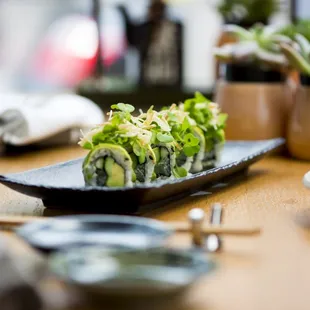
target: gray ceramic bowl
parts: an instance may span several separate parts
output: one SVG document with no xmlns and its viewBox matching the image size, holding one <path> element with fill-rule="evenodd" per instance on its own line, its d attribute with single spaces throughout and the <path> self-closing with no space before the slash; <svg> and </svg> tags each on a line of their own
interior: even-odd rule
<svg viewBox="0 0 310 310">
<path fill-rule="evenodd" d="M 17 229 L 16 233 L 27 242 L 34 247 L 43 251 L 50 252 L 56 251 L 70 247 L 91 246 L 95 245 L 109 247 L 125 248 L 144 249 L 155 247 L 162 247 L 173 231 L 168 226 L 161 222 L 156 220 L 140 217 L 113 215 L 80 215 L 78 216 L 62 216 L 51 218 L 37 222 L 31 222 Z"/>
<path fill-rule="evenodd" d="M 98 247 L 85 247 L 80 249 L 75 248 L 53 254 L 50 258 L 50 267 L 52 272 L 64 282 L 85 293 L 103 296 L 125 297 L 135 298 L 174 295 L 179 293 L 190 287 L 194 283 L 202 276 L 205 276 L 215 268 L 215 263 L 200 253 L 195 251 L 189 250 L 185 251 L 161 248 L 151 249 L 145 251 L 141 250 L 128 250 L 110 249 Z"/>
</svg>

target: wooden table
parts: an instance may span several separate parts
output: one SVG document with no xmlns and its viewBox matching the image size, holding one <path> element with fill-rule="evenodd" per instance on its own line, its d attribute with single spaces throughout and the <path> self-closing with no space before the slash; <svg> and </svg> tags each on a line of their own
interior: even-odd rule
<svg viewBox="0 0 310 310">
<path fill-rule="evenodd" d="M 224 221 L 228 224 L 252 224 L 259 225 L 264 229 L 259 237 L 224 237 L 224 247 L 222 253 L 213 254 L 212 258 L 218 261 L 219 267 L 216 272 L 200 281 L 189 293 L 180 306 L 174 305 L 172 309 L 193 310 L 202 310 L 206 309 L 219 310 L 292 309 L 310 309 L 310 234 L 297 225 L 295 220 L 296 214 L 308 216 L 310 208 L 310 192 L 305 189 L 302 184 L 302 177 L 310 168 L 309 163 L 295 161 L 284 157 L 277 156 L 267 158 L 252 166 L 247 176 L 226 184 L 220 184 L 196 195 L 174 202 L 152 211 L 146 212 L 145 216 L 165 221 L 170 220 L 176 220 L 185 221 L 189 210 L 194 207 L 201 207 L 209 214 L 210 206 L 216 202 L 222 203 L 224 210 Z M 83 156 L 86 152 L 75 147 L 42 151 L 0 159 L 0 172 L 5 173 L 21 171 Z M 3 186 L 0 186 L 0 214 L 34 215 L 38 216 L 64 214 L 60 211 L 49 211 L 45 210 L 40 200 L 21 195 Z M 8 235 L 12 242 L 12 247 L 20 253 L 34 254 L 29 248 L 14 236 Z M 176 246 L 189 246 L 189 241 L 187 237 L 177 237 L 170 241 Z M 88 310 L 87 306 L 81 309 Z"/>
</svg>

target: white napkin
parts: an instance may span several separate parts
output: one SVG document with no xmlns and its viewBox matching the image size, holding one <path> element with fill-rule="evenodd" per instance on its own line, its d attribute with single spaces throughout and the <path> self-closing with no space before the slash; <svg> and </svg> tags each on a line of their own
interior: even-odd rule
<svg viewBox="0 0 310 310">
<path fill-rule="evenodd" d="M 88 99 L 74 94 L 42 95 L 6 94 L 0 94 L 0 138 L 4 143 L 16 146 L 23 146 L 40 142 L 45 141 L 62 133 L 70 131 L 69 144 L 79 140 L 81 130 L 85 131 L 89 130 L 97 124 L 101 124 L 104 120 L 104 116 L 102 111 L 95 103 Z"/>
<path fill-rule="evenodd" d="M 303 178 L 303 183 L 306 188 L 310 189 L 310 171 L 306 173 Z"/>
</svg>

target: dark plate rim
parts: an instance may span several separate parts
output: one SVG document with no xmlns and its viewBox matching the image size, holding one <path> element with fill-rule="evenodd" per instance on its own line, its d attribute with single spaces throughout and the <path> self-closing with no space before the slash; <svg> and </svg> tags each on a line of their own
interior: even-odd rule
<svg viewBox="0 0 310 310">
<path fill-rule="evenodd" d="M 33 173 L 39 171 L 51 169 L 53 167 L 61 167 L 70 163 L 73 164 L 84 159 L 84 157 L 39 168 L 17 173 L 5 175 L 0 175 L 0 181 L 1 183 L 22 185 L 30 188 L 45 189 L 50 190 L 65 191 L 100 192 L 107 192 L 130 191 L 137 189 L 149 189 L 160 188 L 169 185 L 177 184 L 204 176 L 212 174 L 222 170 L 226 170 L 247 162 L 253 159 L 266 154 L 284 145 L 286 140 L 283 138 L 277 138 L 273 139 L 264 140 L 234 141 L 228 141 L 235 143 L 269 143 L 261 149 L 248 156 L 244 157 L 239 160 L 233 162 L 222 166 L 206 170 L 183 178 L 170 180 L 163 180 L 148 184 L 136 184 L 131 187 L 118 187 L 114 188 L 91 186 L 79 187 L 81 186 L 73 187 L 62 187 L 50 186 L 33 184 L 13 179 L 14 175 L 20 175 L 26 173 Z"/>
</svg>

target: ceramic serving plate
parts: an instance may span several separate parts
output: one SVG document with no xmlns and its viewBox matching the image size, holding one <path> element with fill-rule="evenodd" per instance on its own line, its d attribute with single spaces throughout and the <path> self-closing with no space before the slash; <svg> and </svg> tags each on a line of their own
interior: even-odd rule
<svg viewBox="0 0 310 310">
<path fill-rule="evenodd" d="M 42 199 L 45 206 L 50 208 L 89 209 L 93 209 L 98 210 L 102 213 L 124 213 L 128 214 L 137 212 L 141 206 L 161 201 L 167 199 L 182 197 L 206 187 L 208 184 L 217 182 L 223 178 L 245 170 L 252 164 L 273 151 L 284 145 L 285 141 L 279 138 L 270 140 L 258 141 L 232 141 L 227 142 L 224 148 L 220 162 L 215 168 L 180 179 L 156 182 L 146 185 L 136 185 L 131 188 L 121 188 L 89 187 L 85 186 L 82 171 L 82 166 L 83 158 L 78 159 L 39 169 L 13 174 L 0 176 L 0 182 L 14 190 L 29 196 L 36 197 Z"/>
</svg>

